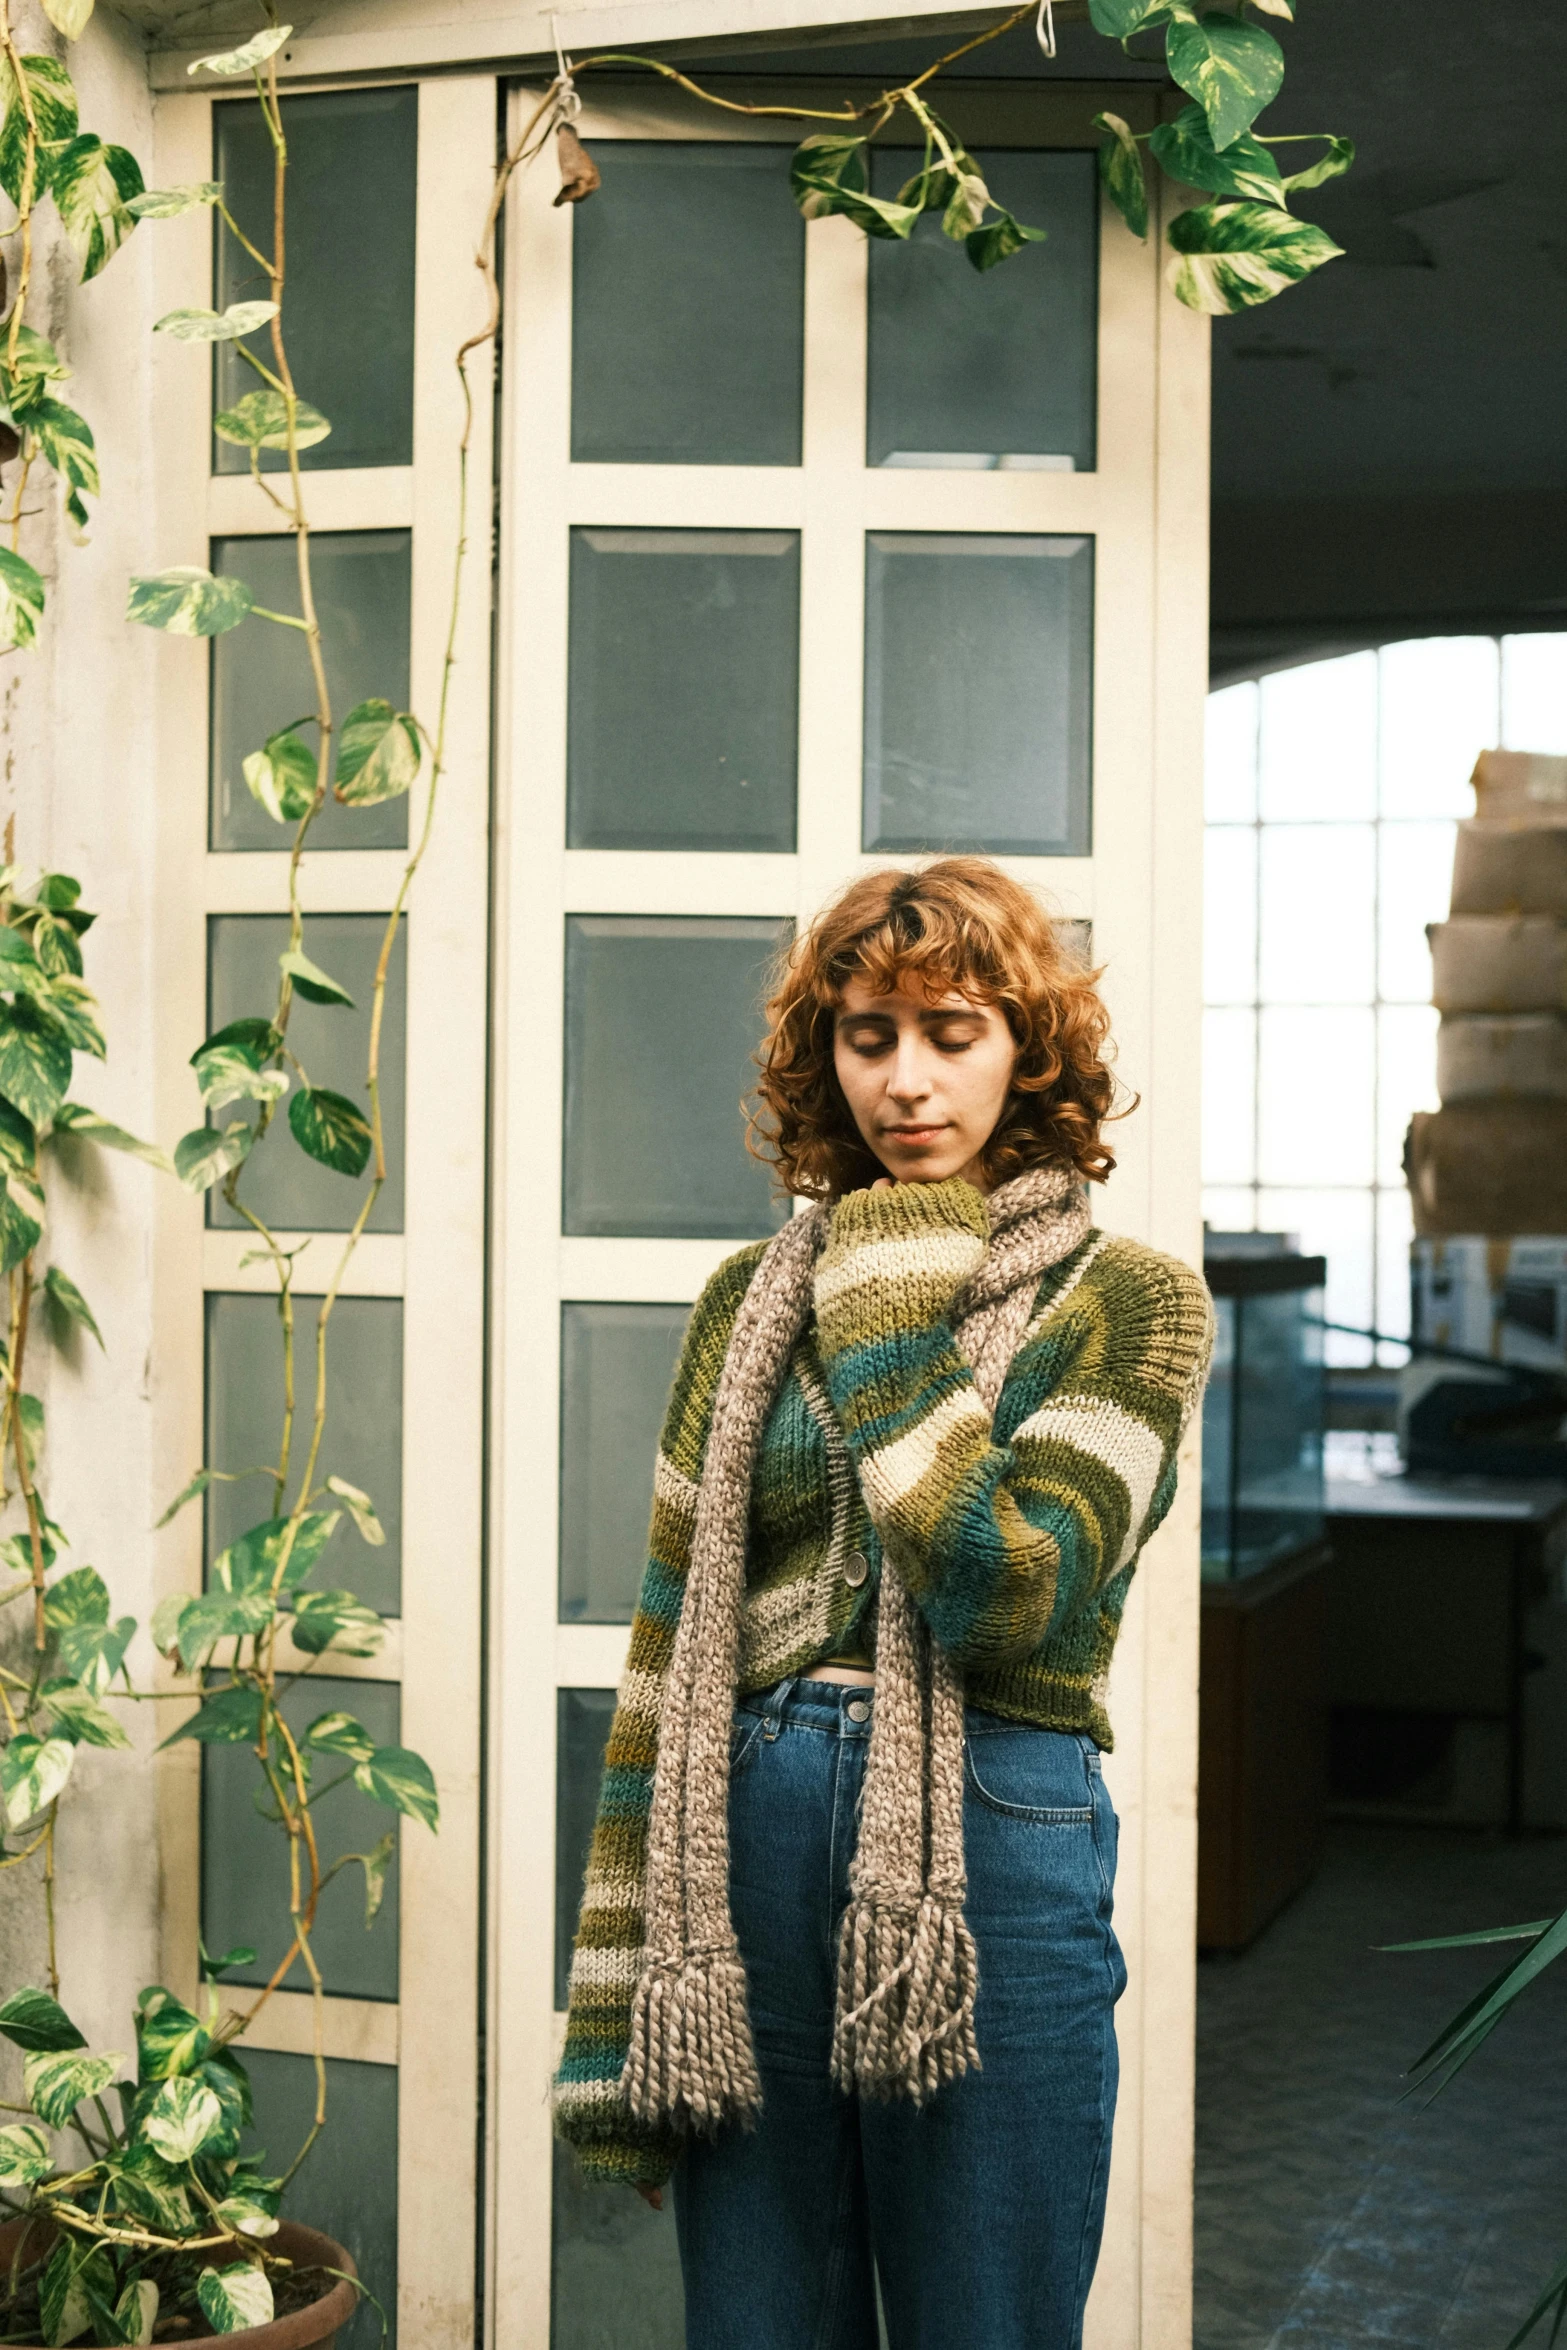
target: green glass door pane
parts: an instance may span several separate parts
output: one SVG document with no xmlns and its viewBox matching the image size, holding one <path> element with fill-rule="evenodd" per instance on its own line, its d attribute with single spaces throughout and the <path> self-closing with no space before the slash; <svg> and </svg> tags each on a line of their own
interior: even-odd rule
<svg viewBox="0 0 1567 2350">
<path fill-rule="evenodd" d="M 365 1085 L 373 979 L 386 924 L 380 914 L 313 914 L 305 924 L 304 952 L 353 997 L 354 1009 L 293 1001 L 288 1042 L 316 1086 L 343 1093 L 369 1115 Z M 357 1214 L 369 1176 L 353 1180 L 310 1159 L 294 1140 L 283 1109 L 244 1167 L 243 1196 L 274 1230 L 336 1232 L 348 1229 Z M 278 994 L 279 956 L 288 948 L 288 918 L 269 915 L 221 915 L 208 918 L 208 1034 L 245 1016 L 271 1016 Z M 370 1231 L 395 1232 L 403 1229 L 403 1173 L 406 941 L 404 922 L 390 962 L 380 1049 L 380 1089 L 389 1173 L 367 1226 Z M 226 1205 L 216 1187 L 208 1193 L 208 1223 L 216 1229 L 244 1229 L 244 1218 Z M 218 1113 L 227 1123 L 243 1113 L 238 1104 Z"/>
<path fill-rule="evenodd" d="M 595 1823 L 604 1753 L 615 1706 L 615 1691 L 608 1689 L 561 1688 L 557 1692 L 555 1951 L 555 2002 L 558 2012 L 566 2009 L 573 1943 Z"/>
<path fill-rule="evenodd" d="M 596 849 L 794 851 L 798 687 L 799 539 L 793 532 L 578 529 L 572 531 L 567 846 Z"/>
<path fill-rule="evenodd" d="M 1090 744 L 1093 656 L 1093 541 L 1084 537 L 874 533 L 868 535 L 865 676 L 864 847 L 869 851 L 969 851 L 1017 855 L 1087 855 L 1090 847 Z"/>
<path fill-rule="evenodd" d="M 306 640 L 297 632 L 256 620 L 211 641 L 211 847 L 215 850 L 278 850 L 290 847 L 295 827 L 276 823 L 250 794 L 241 763 L 273 733 L 317 707 Z M 311 534 L 313 589 L 335 722 L 365 698 L 381 697 L 404 709 L 408 703 L 411 537 L 407 531 Z M 285 613 L 298 610 L 297 561 L 293 537 L 247 536 L 212 541 L 211 568 L 218 576 L 243 578 L 259 604 Z M 362 807 L 343 806 L 329 795 L 308 836 L 312 848 L 401 848 L 408 842 L 408 797 Z M 312 716 L 299 732 L 314 754 L 319 733 Z"/>
<path fill-rule="evenodd" d="M 400 1299 L 339 1297 L 328 1326 L 329 1405 L 318 1475 L 338 1474 L 370 1495 L 388 1539 L 381 1547 L 366 1545 L 345 1513 L 311 1579 L 320 1588 L 347 1588 L 383 1614 L 397 1616 L 401 1606 L 402 1303 Z M 283 1409 L 284 1338 L 275 1294 L 209 1292 L 206 1301 L 206 1463 L 230 1472 L 277 1460 Z M 210 1486 L 206 1498 L 206 1552 L 208 1565 L 227 1544 L 272 1513 L 272 1480 L 258 1477 Z M 297 1292 L 294 1298 L 296 1414 L 292 1447 L 293 1491 L 297 1486 L 314 1407 L 315 1343 L 321 1298 Z"/>
<path fill-rule="evenodd" d="M 718 141 L 683 142 L 604 140 L 592 144 L 604 185 L 592 201 L 573 208 L 572 458 L 577 462 L 712 465 L 795 465 L 800 462 L 803 367 L 804 225 L 789 192 L 789 146 Z"/>
<path fill-rule="evenodd" d="M 563 1622 L 630 1623 L 647 1554 L 653 1467 L 662 1422 L 690 1309 L 686 1304 L 567 1303 L 562 1306 L 560 1584 L 560 1617 Z"/>
<path fill-rule="evenodd" d="M 290 1940 L 288 1841 L 278 1824 L 260 1815 L 251 1797 L 264 1784 L 253 1750 L 245 1744 L 202 1744 L 202 1937 L 209 1951 L 254 1947 L 257 1961 L 231 1971 L 235 1983 L 264 1984 L 285 1954 Z M 380 1910 L 368 1930 L 365 1923 L 365 1876 L 357 1864 L 345 1869 L 322 1893 L 311 1945 L 330 1995 L 389 2001 L 398 1998 L 398 1870 L 395 1846 Z M 282 1715 L 297 1739 L 319 1716 L 342 1709 L 359 1720 L 378 1745 L 399 1745 L 400 1691 L 396 1684 L 312 1676 L 294 1685 L 282 1701 Z M 312 1809 L 324 1872 L 341 1854 L 370 1852 L 400 1817 L 360 1792 L 350 1778 Z M 349 1767 L 340 1756 L 319 1753 L 314 1758 L 314 1786 L 322 1791 Z M 298 1957 L 283 1982 L 290 1989 L 309 1989 L 309 1975 Z"/>
<path fill-rule="evenodd" d="M 291 371 L 299 396 L 330 420 L 331 436 L 300 455 L 306 470 L 409 465 L 412 457 L 417 90 L 410 85 L 284 98 L 281 111 L 288 152 L 283 322 Z M 214 177 L 223 183 L 229 208 L 243 231 L 264 254 L 272 251 L 273 149 L 254 98 L 216 104 Z M 226 229 L 218 226 L 215 306 L 268 297 L 269 280 Z M 219 344 L 215 360 L 215 408 L 226 409 L 261 383 L 235 345 Z M 213 467 L 221 474 L 248 471 L 248 450 L 215 438 Z M 270 336 L 266 328 L 249 340 L 264 363 L 271 364 Z M 263 452 L 263 471 L 285 470 L 285 453 Z"/>
<path fill-rule="evenodd" d="M 655 2213 L 632 2192 L 607 2189 L 584 2180 L 572 2149 L 557 2141 L 554 2149 L 551 2350 L 684 2350 L 686 2335 L 677 2237 L 667 2191 L 663 2213 Z"/>
<path fill-rule="evenodd" d="M 398 2216 L 397 2212 L 398 2076 L 396 2067 L 326 2058 L 327 2124 L 289 2186 L 287 2215 L 324 2233 L 351 2253 L 363 2281 L 385 2310 L 390 2330 L 383 2346 L 380 2316 L 366 2300 L 336 2336 L 337 2350 L 395 2350 L 397 2335 Z M 308 2056 L 250 2049 L 243 2041 L 238 2049 L 252 2084 L 256 2125 L 245 2137 L 242 2152 L 263 2150 L 274 2172 L 285 2170 L 307 2138 L 314 2115 L 317 2089 L 314 2061 Z"/>
<path fill-rule="evenodd" d="M 761 1032 L 761 1004 L 773 960 L 788 930 L 776 920 L 575 916 L 567 920 L 564 1230 L 573 1234 L 753 1239 L 777 1228 L 784 1211 L 771 1197 L 769 1172 L 746 1151 L 741 1099 L 755 1084 L 751 1056 Z"/>
<path fill-rule="evenodd" d="M 925 214 L 908 243 L 869 239 L 868 461 L 869 465 L 1014 470 L 1091 470 L 1095 464 L 1096 422 L 1099 195 L 1094 153 L 986 149 L 982 153 L 986 179 L 996 199 L 1025 224 L 1046 229 L 1046 238 L 982 274 L 941 230 L 938 216 Z M 902 149 L 876 153 L 872 165 L 873 193 L 893 197 L 919 159 Z"/>
</svg>

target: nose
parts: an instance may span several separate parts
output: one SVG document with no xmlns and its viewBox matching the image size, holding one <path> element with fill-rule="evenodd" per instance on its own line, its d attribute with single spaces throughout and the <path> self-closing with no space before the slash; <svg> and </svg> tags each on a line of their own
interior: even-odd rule
<svg viewBox="0 0 1567 2350">
<path fill-rule="evenodd" d="M 888 1092 L 899 1104 L 911 1104 L 925 1097 L 930 1089 L 924 1040 L 917 1032 L 907 1031 L 900 1035 L 888 1081 Z"/>
</svg>

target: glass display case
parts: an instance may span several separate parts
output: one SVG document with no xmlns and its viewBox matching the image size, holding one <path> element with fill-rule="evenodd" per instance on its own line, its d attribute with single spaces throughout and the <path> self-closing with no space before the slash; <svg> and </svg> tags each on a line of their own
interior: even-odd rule
<svg viewBox="0 0 1567 2350">
<path fill-rule="evenodd" d="M 1316 1545 L 1323 1534 L 1323 1436 L 1325 1405 L 1322 1316 L 1325 1260 L 1288 1250 L 1280 1236 L 1208 1234 L 1204 1271 L 1215 1300 L 1217 1331 L 1212 1370 L 1203 1405 L 1202 1570 L 1204 1581 L 1231 1582 L 1255 1575 Z"/>
</svg>

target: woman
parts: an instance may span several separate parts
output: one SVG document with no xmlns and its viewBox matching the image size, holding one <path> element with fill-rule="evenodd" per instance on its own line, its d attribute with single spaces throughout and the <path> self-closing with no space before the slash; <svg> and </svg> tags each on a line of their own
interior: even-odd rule
<svg viewBox="0 0 1567 2350">
<path fill-rule="evenodd" d="M 1075 2350 L 1099 2244 L 1117 2075 L 1112 2009 L 1125 1977 L 1110 1921 L 1116 1826 L 1101 1776 L 1107 1671 L 1137 1553 L 1170 1506 L 1179 1439 L 1199 1395 L 1211 1341 L 1207 1292 L 1185 1264 L 1090 1228 L 1083 1186 L 1114 1166 L 1100 1131 L 1112 1103 L 1105 1008 L 1026 890 L 981 859 L 857 879 L 786 955 L 760 1057 L 765 1149 L 807 1211 L 719 1268 L 692 1313 L 656 1464 L 650 1553 L 611 1736 L 576 1948 L 556 2121 L 593 2177 L 635 2185 L 656 2208 L 673 2175 L 691 2350 L 876 2350 L 878 2273 L 892 2350 Z"/>
</svg>

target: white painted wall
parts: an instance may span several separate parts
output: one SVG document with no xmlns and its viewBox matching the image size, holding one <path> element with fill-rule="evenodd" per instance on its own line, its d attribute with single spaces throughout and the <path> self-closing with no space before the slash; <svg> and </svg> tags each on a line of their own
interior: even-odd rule
<svg viewBox="0 0 1567 2350">
<path fill-rule="evenodd" d="M 77 1096 L 143 1136 L 152 1133 L 152 946 L 157 835 L 149 635 L 124 622 L 126 575 L 153 562 L 150 447 L 151 242 L 157 227 L 140 227 L 103 274 L 84 288 L 51 213 L 42 240 L 35 318 L 76 371 L 63 392 L 94 427 L 105 490 L 86 548 L 72 545 L 52 482 L 33 498 L 22 546 L 50 583 L 38 648 L 0 656 L 0 823 L 13 820 L 18 861 L 75 873 L 100 920 L 85 942 L 86 975 L 100 996 L 111 1055 L 106 1066 L 78 1060 Z M 151 1490 L 151 1216 L 157 1175 L 127 1157 L 82 1149 L 51 1179 L 52 1253 L 85 1293 L 106 1336 L 106 1354 L 88 1340 L 67 1359 L 30 1354 L 31 1384 L 45 1398 L 49 1431 L 42 1473 L 51 1510 L 72 1539 L 66 1564 L 97 1566 L 118 1608 L 145 1623 L 152 1607 L 152 1520 L 168 1497 Z M 135 1990 L 155 1977 L 159 1875 L 153 1805 L 150 1708 L 135 1708 L 133 1755 L 82 1750 L 61 1814 L 58 1910 L 62 1996 L 95 2047 L 128 2047 Z M 84 127 L 150 158 L 151 106 L 141 36 L 101 9 L 69 55 Z M 44 1936 L 30 1868 L 0 1878 L 0 1984 L 41 1979 Z M 20 10 L 23 49 L 62 51 L 41 10 Z M 144 1680 L 153 1657 L 143 1632 L 134 1659 Z"/>
</svg>

